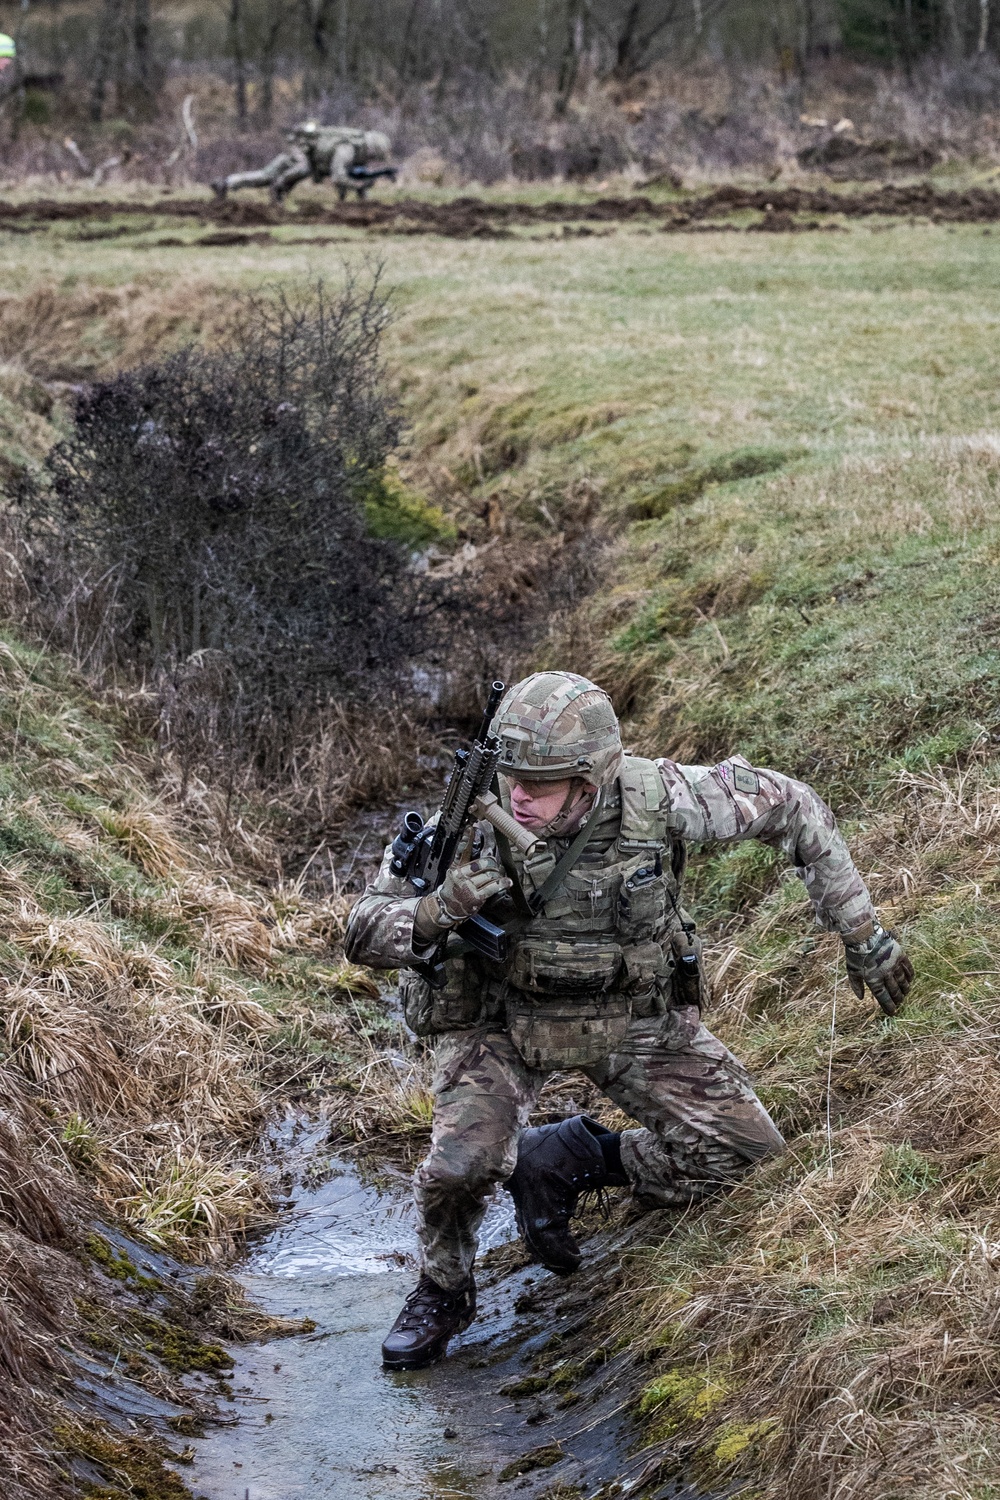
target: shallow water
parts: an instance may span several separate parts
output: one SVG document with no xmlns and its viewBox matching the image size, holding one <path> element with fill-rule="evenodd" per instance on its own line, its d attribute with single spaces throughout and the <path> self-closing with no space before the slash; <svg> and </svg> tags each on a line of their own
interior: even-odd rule
<svg viewBox="0 0 1000 1500">
<path fill-rule="evenodd" d="M 313 1191 L 299 1190 L 294 1209 L 247 1263 L 240 1278 L 254 1300 L 276 1314 L 314 1319 L 314 1333 L 231 1350 L 238 1363 L 231 1377 L 239 1425 L 217 1429 L 196 1445 L 195 1463 L 182 1474 L 195 1495 L 211 1500 L 424 1500 L 477 1500 L 477 1478 L 488 1478 L 479 1441 L 473 1456 L 449 1432 L 453 1412 L 436 1401 L 434 1371 L 390 1375 L 380 1368 L 379 1346 L 415 1276 L 415 1238 L 408 1189 L 402 1181 L 386 1192 L 363 1184 L 349 1166 L 338 1162 L 330 1179 Z M 511 1200 L 503 1194 L 493 1203 L 484 1231 L 484 1249 L 514 1234 Z"/>
</svg>

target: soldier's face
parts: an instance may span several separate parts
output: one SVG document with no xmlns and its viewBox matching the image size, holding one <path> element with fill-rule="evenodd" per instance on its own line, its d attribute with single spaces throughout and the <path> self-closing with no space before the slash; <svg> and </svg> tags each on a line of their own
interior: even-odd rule
<svg viewBox="0 0 1000 1500">
<path fill-rule="evenodd" d="M 515 820 L 523 826 L 533 831 L 539 831 L 555 820 L 562 812 L 573 787 L 573 780 L 566 779 L 556 782 L 511 781 L 511 808 Z M 577 788 L 577 797 L 565 811 L 567 817 L 579 806 L 581 813 L 592 799 L 594 789 L 581 782 Z"/>
<path fill-rule="evenodd" d="M 0 58 L 0 75 L 11 66 L 14 60 L 8 57 Z"/>
</svg>

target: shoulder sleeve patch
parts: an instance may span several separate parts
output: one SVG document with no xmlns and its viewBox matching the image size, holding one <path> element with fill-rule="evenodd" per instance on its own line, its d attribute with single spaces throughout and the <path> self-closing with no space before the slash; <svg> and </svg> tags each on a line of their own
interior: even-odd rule
<svg viewBox="0 0 1000 1500">
<path fill-rule="evenodd" d="M 732 766 L 733 783 L 735 790 L 747 795 L 756 796 L 760 794 L 760 784 L 758 776 L 754 771 L 739 765 Z"/>
</svg>

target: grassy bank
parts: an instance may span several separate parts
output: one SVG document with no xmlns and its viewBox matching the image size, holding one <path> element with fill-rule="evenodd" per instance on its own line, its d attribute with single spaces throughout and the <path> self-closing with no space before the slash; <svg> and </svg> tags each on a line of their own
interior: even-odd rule
<svg viewBox="0 0 1000 1500">
<path fill-rule="evenodd" d="M 336 892 L 321 898 L 282 882 L 266 840 L 226 828 L 224 802 L 196 785 L 182 802 L 134 728 L 128 704 L 99 703 L 62 663 L 6 634 L 0 640 L 0 907 L 4 918 L 0 950 L 0 1239 L 4 1252 L 1 1352 L 5 1495 L 183 1496 L 187 1491 L 162 1469 L 158 1441 L 105 1421 L 93 1377 L 139 1387 L 137 1410 L 173 1412 L 174 1452 L 213 1404 L 180 1380 L 193 1370 L 223 1381 L 231 1361 L 213 1340 L 273 1332 L 218 1269 L 247 1232 L 272 1222 L 279 1185 L 261 1150 L 265 1126 L 291 1101 L 330 1109 L 333 1142 L 423 1123 L 420 1079 L 381 1065 L 376 1049 L 395 1039 L 366 976 L 343 965 L 338 946 L 347 903 Z"/>
<path fill-rule="evenodd" d="M 792 1145 L 788 1156 L 706 1211 L 662 1223 L 663 1239 L 636 1261 L 616 1306 L 620 1332 L 649 1360 L 649 1383 L 638 1419 L 653 1473 L 689 1467 L 717 1487 L 784 1500 L 855 1495 L 986 1498 L 999 1493 L 994 1411 L 1000 1375 L 995 1289 L 997 1239 L 996 898 L 1000 466 L 1000 237 L 975 226 L 857 223 L 841 233 L 656 235 L 619 227 L 612 237 L 462 241 L 383 237 L 376 248 L 398 303 L 390 357 L 413 426 L 402 464 L 407 480 L 448 511 L 470 568 L 543 542 L 554 550 L 583 533 L 602 554 L 602 584 L 576 607 L 563 604 L 537 659 L 590 671 L 614 692 L 633 743 L 644 751 L 711 760 L 733 750 L 808 778 L 835 803 L 884 913 L 907 933 L 919 975 L 908 1015 L 893 1025 L 846 990 L 836 944 L 814 932 L 797 883 L 784 881 L 768 850 L 735 849 L 696 862 L 693 893 L 714 942 L 718 994 L 710 1022 L 749 1063 Z M 38 236 L 6 236 L 5 326 L 39 330 L 25 356 L 5 342 L 9 384 L 22 377 L 69 380 L 152 351 L 189 330 L 210 332 L 230 287 L 329 275 L 372 245 L 140 249 L 120 240 L 85 243 L 55 227 Z M 257 979 L 246 1003 L 275 1004 Z M 279 960 L 286 988 L 299 961 Z"/>
</svg>

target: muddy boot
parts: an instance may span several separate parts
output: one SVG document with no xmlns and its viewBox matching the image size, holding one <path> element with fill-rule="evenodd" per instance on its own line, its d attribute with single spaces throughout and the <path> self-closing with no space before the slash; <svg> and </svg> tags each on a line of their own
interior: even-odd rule
<svg viewBox="0 0 1000 1500">
<path fill-rule="evenodd" d="M 444 1289 L 426 1275 L 422 1275 L 414 1291 L 408 1296 L 400 1313 L 382 1345 L 383 1368 L 394 1370 L 418 1369 L 437 1361 L 445 1354 L 450 1339 L 470 1325 L 476 1313 L 476 1297 L 475 1284 L 471 1279 L 465 1288 L 454 1292 Z"/>
<path fill-rule="evenodd" d="M 221 178 L 211 182 L 210 186 L 215 196 L 217 202 L 222 202 L 226 200 L 228 189 L 228 184 L 226 178 Z"/>
<path fill-rule="evenodd" d="M 570 1274 L 580 1268 L 581 1252 L 568 1227 L 580 1194 L 612 1185 L 624 1185 L 628 1182 L 620 1164 L 619 1136 L 582 1114 L 558 1123 L 524 1131 L 520 1139 L 516 1168 L 506 1185 L 514 1200 L 518 1228 L 531 1254 L 547 1268 L 559 1274 Z"/>
</svg>

